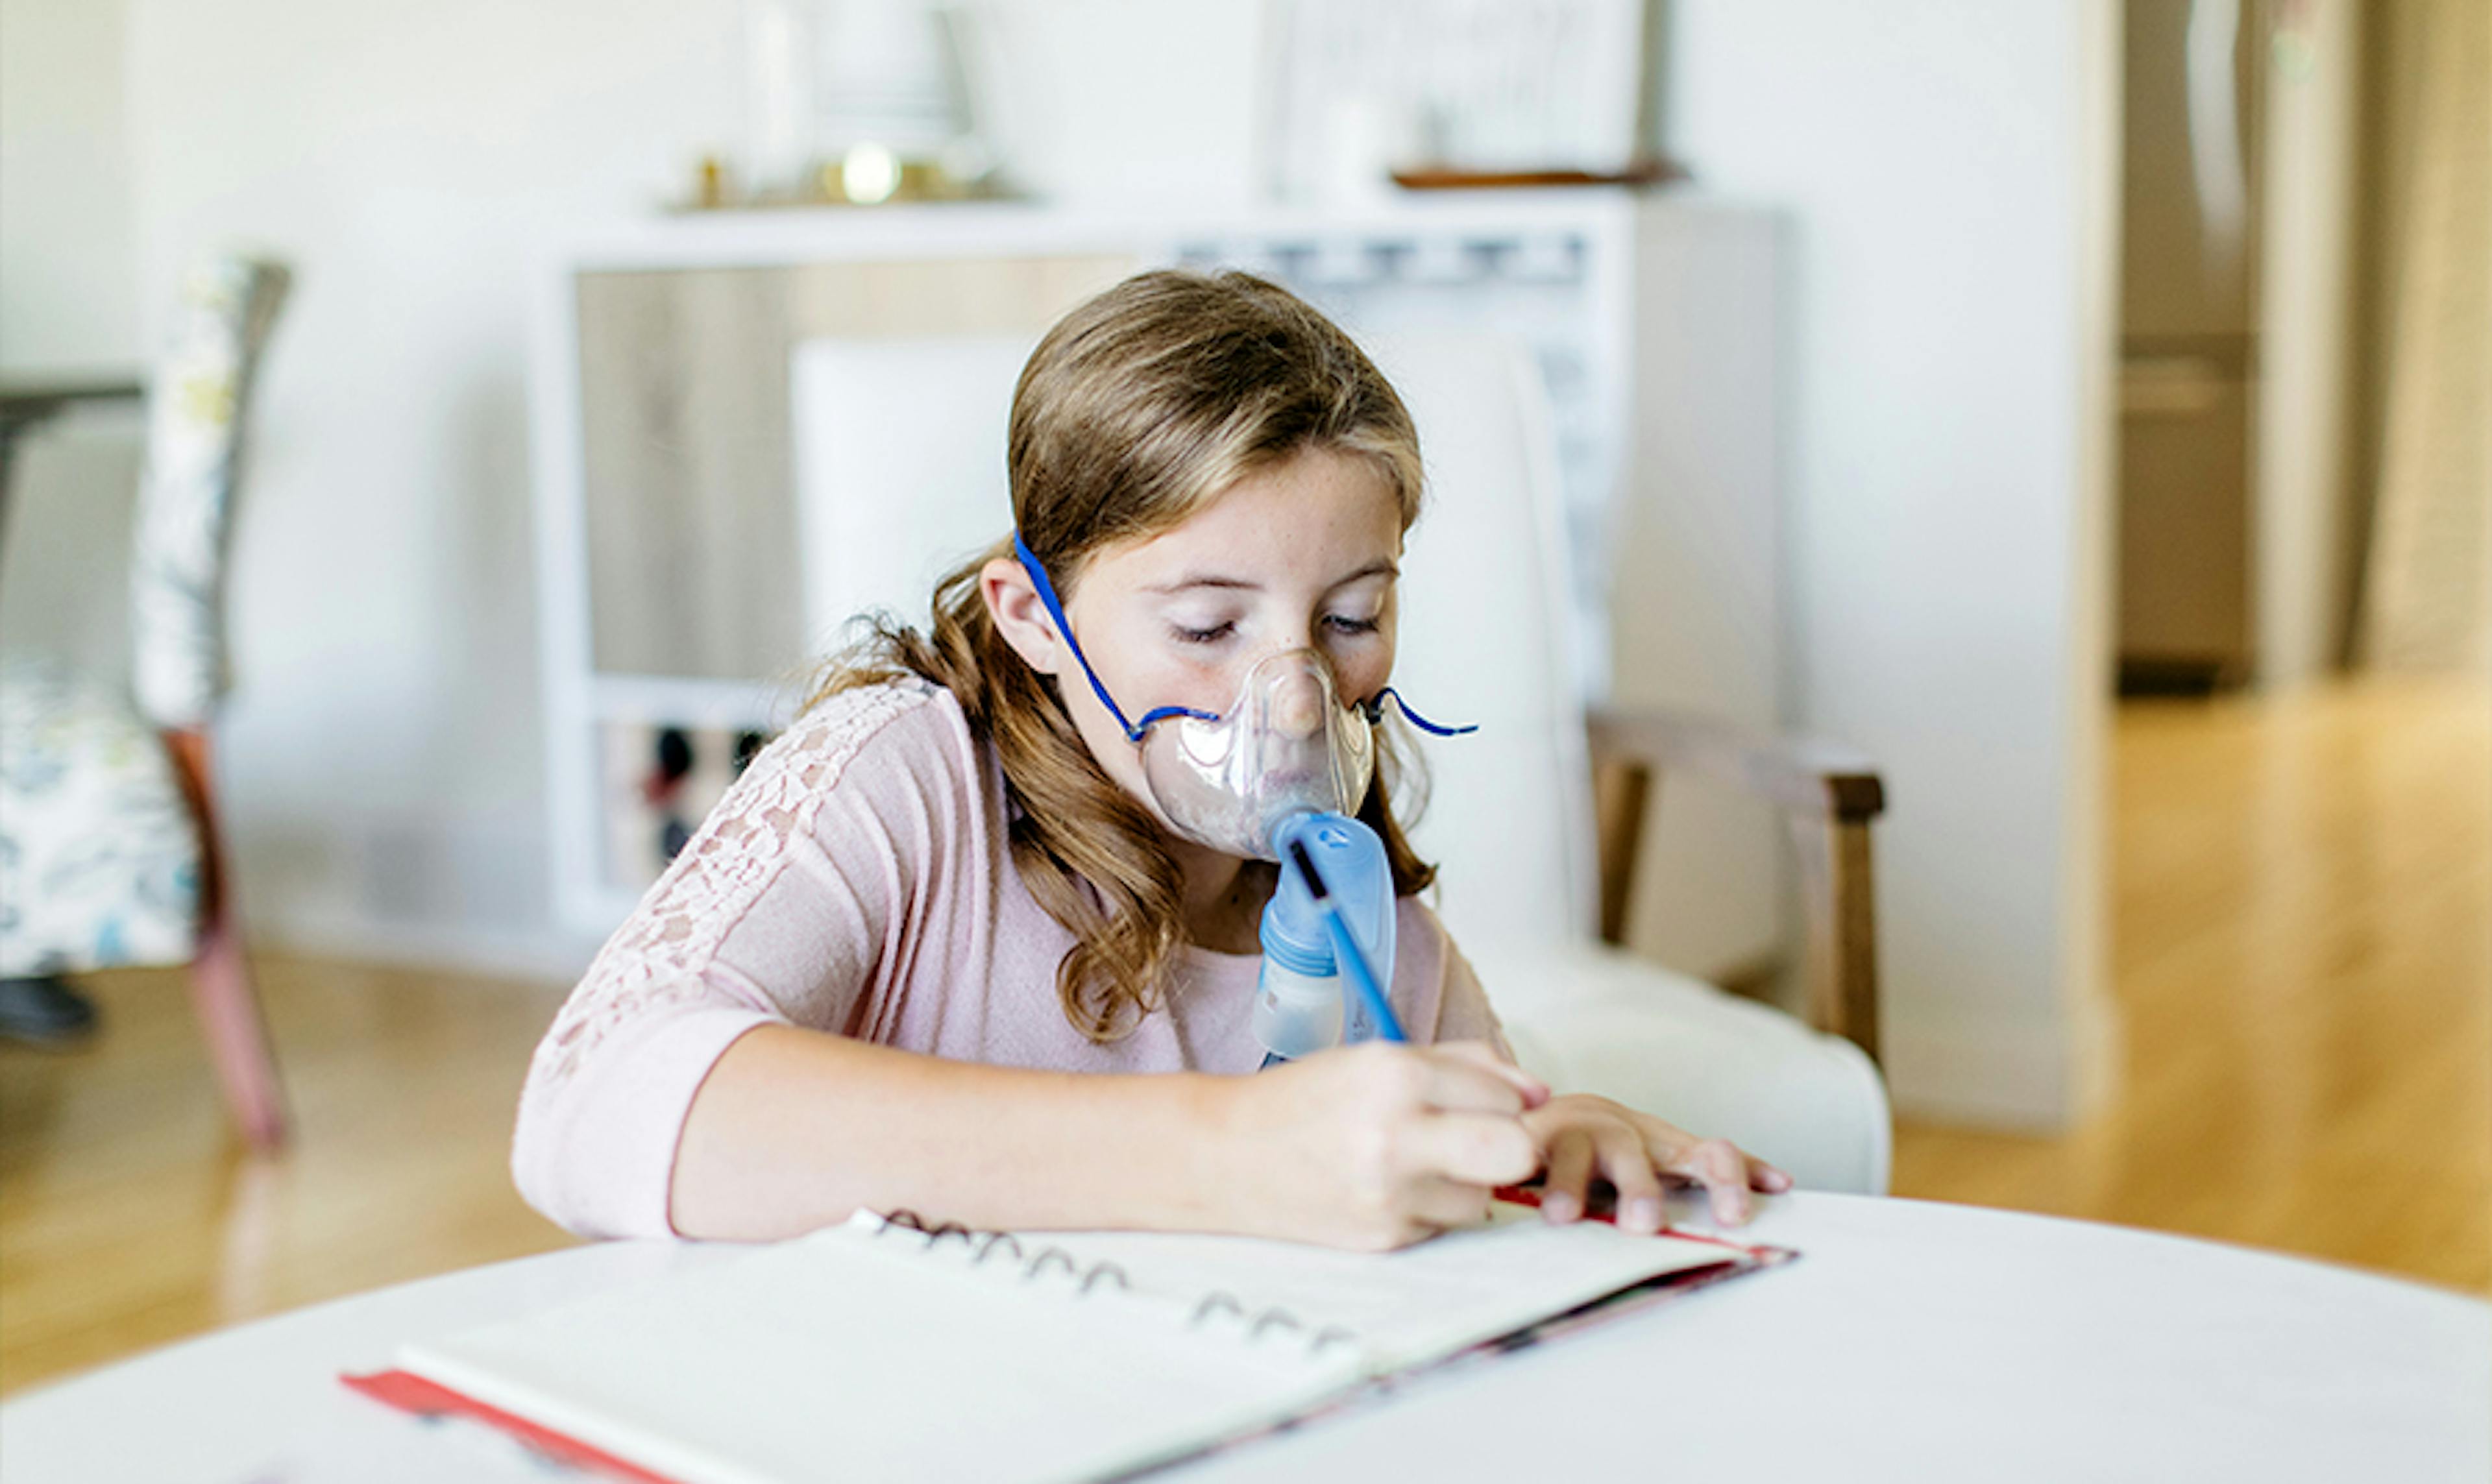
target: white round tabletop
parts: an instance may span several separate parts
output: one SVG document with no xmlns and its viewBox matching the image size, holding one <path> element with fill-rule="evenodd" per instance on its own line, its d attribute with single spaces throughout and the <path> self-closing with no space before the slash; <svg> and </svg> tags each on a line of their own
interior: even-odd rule
<svg viewBox="0 0 2492 1484">
<path fill-rule="evenodd" d="M 2450 1292 L 2294 1259 L 2171 1236 L 1985 1209 L 1804 1193 L 1767 1202 L 1748 1236 L 1799 1249 L 1802 1261 L 1500 1358 L 1420 1380 L 1389 1398 L 1171 1471 L 1190 1481 L 1323 1478 L 1518 1479 L 1569 1473 L 1628 1478 L 1717 1467 L 1780 1479 L 2188 1479 L 2464 1481 L 2492 1479 L 2492 1305 Z M 177 1479 L 288 1484 L 548 1477 L 493 1439 L 444 1436 L 344 1390 L 337 1375 L 386 1367 L 399 1347 L 733 1254 L 735 1247 L 611 1242 L 441 1276 L 229 1329 L 16 1397 L 0 1408 L 0 1471 L 11 1484 Z"/>
</svg>

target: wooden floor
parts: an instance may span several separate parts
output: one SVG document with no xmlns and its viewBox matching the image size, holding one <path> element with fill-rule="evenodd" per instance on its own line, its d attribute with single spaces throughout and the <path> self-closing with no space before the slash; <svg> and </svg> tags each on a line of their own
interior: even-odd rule
<svg viewBox="0 0 2492 1484">
<path fill-rule="evenodd" d="M 2064 1141 L 2019 1140 L 1912 1126 L 1898 1131 L 1897 1193 L 2112 1220 L 2291 1250 L 2492 1291 L 2492 694 L 2479 687 L 2378 684 L 2272 701 L 2131 707 L 2118 727 L 2114 814 L 2117 992 L 2125 1012 L 2127 1095 L 2111 1116 Z M 302 1133 L 283 1160 L 253 1163 L 229 1146 L 177 974 L 125 973 L 94 978 L 110 1031 L 94 1049 L 62 1056 L 0 1048 L 0 1393 L 224 1323 L 400 1280 L 563 1245 L 512 1193 L 505 1166 L 510 1116 L 526 1055 L 560 996 L 547 987 L 268 958 L 258 967 Z"/>
<path fill-rule="evenodd" d="M 229 1138 L 179 973 L 130 970 L 81 980 L 101 1001 L 107 1031 L 95 1048 L 67 1055 L 0 1047 L 0 1392 L 226 1323 L 444 1270 L 547 1250 L 571 1240 L 520 1202 L 507 1173 L 509 1131 L 526 1057 L 562 997 L 551 988 L 263 957 L 255 962 L 299 1133 L 293 1148 L 274 1162 L 245 1158 Z"/>
<path fill-rule="evenodd" d="M 1898 1130 L 1895 1193 L 2107 1220 L 2297 1252 L 2492 1292 L 2492 692 L 2479 685 L 2375 682 L 2275 699 L 2124 706 L 2117 727 L 2111 829 L 2114 990 L 2124 1017 L 2124 1094 L 2114 1112 L 2070 1138 L 2043 1142 L 1908 1126 Z"/>
</svg>

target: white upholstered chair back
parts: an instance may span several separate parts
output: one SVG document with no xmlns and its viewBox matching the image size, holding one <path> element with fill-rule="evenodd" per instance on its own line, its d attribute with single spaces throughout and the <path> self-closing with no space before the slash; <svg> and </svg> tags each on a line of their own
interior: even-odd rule
<svg viewBox="0 0 2492 1484">
<path fill-rule="evenodd" d="M 814 340 L 796 346 L 791 363 L 790 409 L 808 641 L 818 651 L 834 646 L 847 618 L 878 608 L 923 628 L 934 580 L 961 561 L 1010 534 L 1012 519 L 1006 474 L 1006 431 L 1013 389 L 1035 338 L 928 337 L 906 339 Z"/>
<path fill-rule="evenodd" d="M 1427 503 L 1406 545 L 1395 684 L 1432 720 L 1477 723 L 1478 732 L 1451 739 L 1421 738 L 1431 792 L 1411 830 L 1415 848 L 1440 866 L 1439 907 L 1458 940 L 1470 947 L 1587 941 L 1594 936 L 1596 902 L 1583 689 L 1573 665 L 1555 445 L 1538 371 L 1521 346 L 1486 337 L 1380 339 L 1371 348 L 1417 423 L 1428 480 Z"/>
</svg>

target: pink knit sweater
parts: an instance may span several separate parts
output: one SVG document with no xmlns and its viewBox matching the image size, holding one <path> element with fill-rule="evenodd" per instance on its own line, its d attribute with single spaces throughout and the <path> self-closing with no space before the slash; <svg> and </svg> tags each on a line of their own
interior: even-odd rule
<svg viewBox="0 0 2492 1484">
<path fill-rule="evenodd" d="M 843 693 L 802 718 L 756 758 L 590 966 L 536 1052 L 519 1105 L 512 1163 L 520 1192 L 544 1214 L 584 1235 L 666 1235 L 673 1154 L 695 1092 L 728 1044 L 758 1024 L 790 1024 L 957 1060 L 1063 1071 L 1252 1073 L 1262 1058 L 1248 1023 L 1261 959 L 1188 948 L 1163 1009 L 1119 1042 L 1096 1045 L 1067 1024 L 1053 978 L 1074 938 L 1031 898 L 1009 855 L 1002 771 L 946 689 L 916 680 Z M 1427 905 L 1403 900 L 1391 1000 L 1413 1042 L 1502 1038 L 1478 981 Z"/>
</svg>

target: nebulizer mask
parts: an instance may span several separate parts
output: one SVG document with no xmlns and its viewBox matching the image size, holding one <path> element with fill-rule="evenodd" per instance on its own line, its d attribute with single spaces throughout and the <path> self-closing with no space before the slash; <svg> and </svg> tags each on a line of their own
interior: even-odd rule
<svg viewBox="0 0 2492 1484">
<path fill-rule="evenodd" d="M 1339 701 L 1328 664 L 1312 648 L 1268 655 L 1248 671 L 1232 703 L 1217 715 L 1167 707 L 1144 717 L 1138 739 L 1145 782 L 1165 819 L 1179 835 L 1228 854 L 1277 860 L 1276 825 L 1310 811 L 1353 815 L 1374 777 L 1376 742 L 1372 718 Z"/>
<path fill-rule="evenodd" d="M 1380 837 L 1354 816 L 1375 777 L 1378 725 L 1387 697 L 1416 727 L 1440 736 L 1471 732 L 1471 727 L 1440 727 L 1419 716 L 1388 687 L 1361 702 L 1340 698 L 1328 661 L 1309 647 L 1267 655 L 1249 669 L 1232 703 L 1221 713 L 1163 705 L 1130 721 L 1086 661 L 1041 562 L 1016 533 L 1015 551 L 1095 694 L 1140 754 L 1145 783 L 1163 818 L 1178 835 L 1225 853 L 1280 862 L 1283 870 L 1260 927 L 1265 962 L 1252 1023 L 1272 1059 L 1292 1059 L 1348 1040 L 1404 1039 L 1384 994 L 1393 974 L 1395 905 L 1391 870 Z"/>
</svg>

